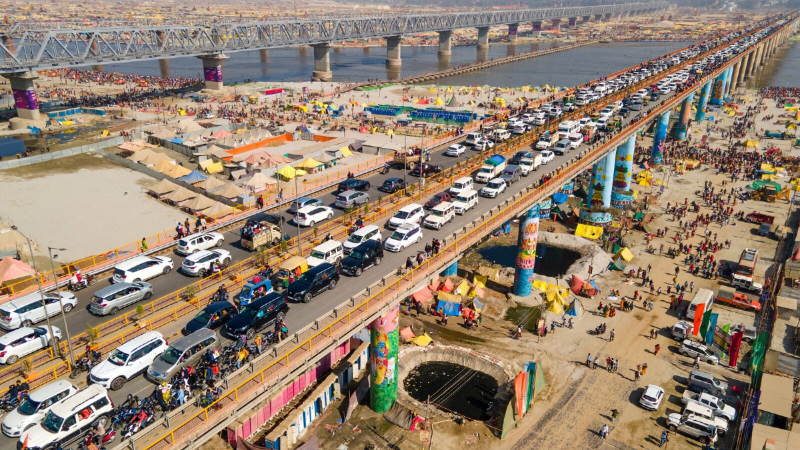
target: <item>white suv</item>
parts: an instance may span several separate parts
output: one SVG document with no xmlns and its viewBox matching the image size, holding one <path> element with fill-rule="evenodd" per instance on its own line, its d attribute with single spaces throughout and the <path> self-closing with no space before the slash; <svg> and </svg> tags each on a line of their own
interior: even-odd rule
<svg viewBox="0 0 800 450">
<path fill-rule="evenodd" d="M 385 240 L 384 245 L 385 249 L 394 252 L 398 252 L 406 248 L 415 243 L 419 242 L 422 238 L 422 234 L 419 225 L 415 224 L 407 224 L 401 226 L 394 231 L 390 237 Z"/>
<path fill-rule="evenodd" d="M 16 409 L 7 413 L 2 423 L 2 431 L 6 436 L 13 437 L 19 437 L 21 434 L 40 422 L 52 407 L 68 397 L 78 392 L 78 388 L 71 383 L 65 380 L 56 380 L 41 387 L 31 392 L 29 396 L 24 399 Z"/>
<path fill-rule="evenodd" d="M 214 250 L 202 250 L 189 255 L 183 262 L 180 269 L 185 274 L 191 276 L 199 276 L 204 277 L 212 273 L 214 263 L 219 264 L 220 268 L 228 267 L 232 259 L 230 252 L 222 249 L 216 249 Z"/>
<path fill-rule="evenodd" d="M 106 388 L 117 390 L 123 387 L 127 381 L 146 371 L 153 361 L 168 348 L 168 344 L 160 332 L 152 331 L 132 339 L 111 352 L 107 359 L 91 369 L 90 376 L 90 382 L 99 384 Z"/>
<path fill-rule="evenodd" d="M 39 424 L 35 425 L 25 433 L 21 435 L 17 444 L 17 450 L 26 445 L 28 450 L 51 450 L 71 443 L 82 437 L 91 428 L 95 427 L 99 424 L 108 430 L 114 406 L 105 388 L 95 385 L 91 385 L 52 407 Z"/>
<path fill-rule="evenodd" d="M 175 266 L 171 258 L 164 256 L 148 257 L 150 256 L 138 256 L 115 266 L 113 275 L 111 281 L 115 283 L 127 282 L 128 283 L 134 283 L 138 281 L 144 281 L 163 274 L 166 275 Z"/>
<path fill-rule="evenodd" d="M 424 214 L 423 207 L 420 205 L 413 203 L 399 209 L 388 222 L 388 227 L 392 229 L 396 229 L 400 226 L 419 223 Z"/>
<path fill-rule="evenodd" d="M 51 339 L 46 326 L 32 328 L 23 327 L 8 333 L 0 337 L 0 364 L 14 364 L 21 358 L 32 353 L 49 347 Z M 59 328 L 52 326 L 53 333 L 57 342 L 61 338 L 61 332 Z"/>
<path fill-rule="evenodd" d="M 220 247 L 224 241 L 224 237 L 221 233 L 215 232 L 204 232 L 202 233 L 197 233 L 183 238 L 179 240 L 176 252 L 182 255 L 188 255 L 200 250 L 206 250 L 215 247 Z"/>
</svg>

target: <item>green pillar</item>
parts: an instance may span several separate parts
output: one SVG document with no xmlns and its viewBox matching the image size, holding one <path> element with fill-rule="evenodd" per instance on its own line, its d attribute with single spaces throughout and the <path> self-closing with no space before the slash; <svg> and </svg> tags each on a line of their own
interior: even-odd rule
<svg viewBox="0 0 800 450">
<path fill-rule="evenodd" d="M 377 413 L 382 414 L 390 409 L 397 397 L 398 390 L 396 373 L 397 371 L 399 343 L 399 304 L 393 306 L 385 315 L 377 319 L 370 325 L 371 360 L 371 371 L 370 406 Z"/>
</svg>

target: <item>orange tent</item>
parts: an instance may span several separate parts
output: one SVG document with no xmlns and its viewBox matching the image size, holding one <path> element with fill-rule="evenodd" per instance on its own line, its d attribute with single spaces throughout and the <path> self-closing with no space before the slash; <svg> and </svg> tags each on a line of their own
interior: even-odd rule
<svg viewBox="0 0 800 450">
<path fill-rule="evenodd" d="M 27 264 L 23 262 L 10 257 L 4 257 L 0 262 L 0 283 L 21 278 L 36 274 L 35 270 Z"/>
</svg>

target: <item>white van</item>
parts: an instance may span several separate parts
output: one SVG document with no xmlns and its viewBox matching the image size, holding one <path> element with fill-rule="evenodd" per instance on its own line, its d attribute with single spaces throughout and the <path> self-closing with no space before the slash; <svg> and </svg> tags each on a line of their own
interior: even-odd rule
<svg viewBox="0 0 800 450">
<path fill-rule="evenodd" d="M 428 227 L 434 229 L 439 229 L 453 219 L 455 215 L 455 209 L 453 203 L 449 202 L 442 202 L 433 208 L 428 216 L 424 220 L 423 224 Z"/>
<path fill-rule="evenodd" d="M 568 151 L 572 149 L 570 142 L 568 139 L 560 139 L 556 144 L 553 150 L 556 155 L 563 155 L 567 153 Z"/>
<path fill-rule="evenodd" d="M 310 254 L 307 258 L 307 263 L 309 268 L 315 267 L 323 263 L 330 263 L 336 265 L 344 257 L 343 254 L 344 253 L 342 244 L 338 241 L 333 240 L 329 240 L 313 248 Z"/>
<path fill-rule="evenodd" d="M 466 190 L 471 190 L 473 187 L 473 182 L 472 178 L 468 177 L 464 177 L 456 180 L 455 181 L 449 190 L 451 195 L 457 195 L 462 192 Z"/>
<path fill-rule="evenodd" d="M 472 208 L 476 206 L 478 202 L 478 193 L 474 190 L 468 189 L 461 192 L 454 197 L 453 205 L 455 209 L 455 214 L 463 215 L 467 211 Z"/>
<path fill-rule="evenodd" d="M 694 296 L 687 310 L 686 318 L 692 320 L 694 319 L 696 310 L 700 304 L 704 304 L 703 314 L 710 309 L 713 302 L 714 295 L 713 292 L 707 289 L 700 288 Z"/>
<path fill-rule="evenodd" d="M 580 125 L 578 121 L 568 120 L 561 123 L 558 127 L 557 131 L 561 139 L 567 138 L 571 134 L 578 132 L 580 129 Z"/>
<path fill-rule="evenodd" d="M 603 116 L 598 119 L 596 123 L 597 128 L 601 130 L 605 129 L 609 121 L 610 117 L 611 116 Z"/>
<path fill-rule="evenodd" d="M 91 369 L 89 377 L 90 382 L 101 385 L 108 389 L 117 390 L 123 387 L 126 382 L 147 370 L 154 360 L 168 348 L 168 344 L 159 331 L 150 331 L 126 342 L 112 351 L 106 359 Z"/>
<path fill-rule="evenodd" d="M 576 97 L 575 104 L 578 106 L 585 106 L 589 104 L 590 102 L 590 98 L 586 95 L 579 95 Z"/>
<path fill-rule="evenodd" d="M 2 431 L 6 436 L 13 437 L 19 437 L 22 433 L 41 421 L 47 413 L 54 405 L 78 392 L 78 388 L 71 383 L 65 380 L 56 380 L 41 387 L 31 392 L 29 396 L 22 401 L 19 407 L 8 413 L 3 420 L 2 425 Z"/>
<path fill-rule="evenodd" d="M 509 139 L 511 137 L 511 133 L 506 129 L 497 129 L 493 131 L 493 137 L 496 142 L 502 142 Z"/>
<path fill-rule="evenodd" d="M 349 236 L 349 238 L 343 243 L 344 253 L 349 254 L 352 249 L 369 240 L 374 240 L 381 241 L 382 239 L 380 229 L 377 225 L 368 225 L 357 230 Z"/>
<path fill-rule="evenodd" d="M 569 135 L 568 138 L 570 145 L 571 148 L 574 149 L 580 146 L 583 142 L 583 136 L 580 132 L 576 132 Z"/>
<path fill-rule="evenodd" d="M 393 217 L 388 220 L 388 228 L 395 229 L 403 225 L 419 223 L 423 217 L 424 211 L 422 206 L 414 203 L 412 203 L 403 207 L 395 213 Z"/>
<path fill-rule="evenodd" d="M 465 142 L 463 143 L 466 145 L 473 145 L 479 140 L 483 138 L 483 134 L 479 132 L 469 132 L 471 133 L 467 133 Z"/>
<path fill-rule="evenodd" d="M 44 307 L 42 304 L 42 296 L 38 291 L 7 302 L 0 306 L 0 328 L 7 330 L 13 330 L 23 327 L 29 327 L 33 324 L 45 320 L 46 316 L 51 317 L 60 313 L 62 304 L 66 314 L 77 305 L 77 299 L 74 294 L 67 292 L 61 292 L 61 306 L 59 303 L 58 294 L 54 293 L 50 293 L 44 294 Z"/>
</svg>

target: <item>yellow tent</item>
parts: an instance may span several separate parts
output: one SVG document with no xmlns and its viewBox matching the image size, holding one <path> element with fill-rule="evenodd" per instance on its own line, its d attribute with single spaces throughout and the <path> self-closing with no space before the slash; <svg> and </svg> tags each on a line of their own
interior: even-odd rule
<svg viewBox="0 0 800 450">
<path fill-rule="evenodd" d="M 224 168 L 222 163 L 219 161 L 217 162 L 209 165 L 205 168 L 206 172 L 210 174 L 219 173 L 223 172 Z"/>
<path fill-rule="evenodd" d="M 462 281 L 456 289 L 457 292 L 463 296 L 465 296 L 469 293 L 470 289 L 470 285 L 468 284 L 466 280 L 462 280 Z"/>
<path fill-rule="evenodd" d="M 630 262 L 634 257 L 627 246 L 622 249 L 618 253 L 626 262 Z"/>
<path fill-rule="evenodd" d="M 762 174 L 761 180 L 775 181 L 776 175 L 774 174 Z"/>
<path fill-rule="evenodd" d="M 436 88 L 429 88 L 429 92 L 436 92 Z"/>
<path fill-rule="evenodd" d="M 461 302 L 461 297 L 458 295 L 453 294 L 440 291 L 437 295 L 437 299 L 440 300 L 451 301 L 459 303 Z"/>
<path fill-rule="evenodd" d="M 774 168 L 771 164 L 767 163 L 762 163 L 760 167 L 761 170 L 765 172 L 773 172 L 774 174 L 775 170 Z"/>
<path fill-rule="evenodd" d="M 352 151 L 350 150 L 348 146 L 345 146 L 341 148 L 340 151 L 342 153 L 342 157 L 347 157 L 352 155 Z"/>
<path fill-rule="evenodd" d="M 297 177 L 305 175 L 308 173 L 305 170 L 301 169 L 296 169 L 295 173 Z"/>
<path fill-rule="evenodd" d="M 552 284 L 548 286 L 546 293 L 546 297 L 548 302 L 556 302 L 562 305 L 566 305 L 566 301 L 559 289 L 559 287 Z"/>
<path fill-rule="evenodd" d="M 436 106 L 440 106 L 444 105 L 444 101 L 439 97 L 437 97 L 434 103 Z"/>
<path fill-rule="evenodd" d="M 313 169 L 324 165 L 324 163 L 319 162 L 315 160 L 312 158 L 308 158 L 303 161 L 294 167 L 296 168 L 309 169 Z"/>
<path fill-rule="evenodd" d="M 409 340 L 409 342 L 413 343 L 413 344 L 418 346 L 425 347 L 430 344 L 433 340 L 427 333 L 426 333 L 421 336 L 417 336 Z"/>
<path fill-rule="evenodd" d="M 597 227 L 584 224 L 578 224 L 577 229 L 576 227 L 575 235 L 591 239 L 597 239 L 601 237 L 603 232 L 603 227 Z"/>
<path fill-rule="evenodd" d="M 547 283 L 544 281 L 540 280 L 536 280 L 532 282 L 532 287 L 542 292 L 546 292 L 547 287 Z"/>
<path fill-rule="evenodd" d="M 475 287 L 482 288 L 486 286 L 487 280 L 488 277 L 479 275 L 474 275 L 474 283 Z"/>
<path fill-rule="evenodd" d="M 286 166 L 276 171 L 276 173 L 280 175 L 284 178 L 287 179 L 291 179 L 295 177 L 297 171 L 291 166 Z"/>
<path fill-rule="evenodd" d="M 759 141 L 757 140 L 749 140 L 749 138 L 746 142 L 746 147 L 750 147 L 757 148 L 759 147 Z"/>
<path fill-rule="evenodd" d="M 546 310 L 557 315 L 561 315 L 564 314 L 564 310 L 561 304 L 560 305 L 558 301 L 551 301 L 553 302 L 548 302 Z"/>
</svg>

